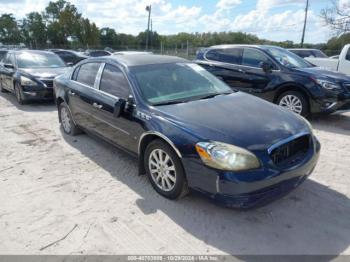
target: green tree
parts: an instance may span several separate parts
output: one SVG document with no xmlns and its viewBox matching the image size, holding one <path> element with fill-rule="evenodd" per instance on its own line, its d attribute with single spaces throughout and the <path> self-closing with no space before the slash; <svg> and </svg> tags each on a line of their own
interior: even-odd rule
<svg viewBox="0 0 350 262">
<path fill-rule="evenodd" d="M 44 22 L 43 16 L 39 13 L 37 12 L 33 12 L 26 15 L 26 18 L 23 19 L 21 25 L 21 29 L 23 37 L 24 38 L 26 43 L 30 46 L 34 48 L 40 48 L 45 47 L 47 38 L 47 31 L 46 26 Z"/>
<path fill-rule="evenodd" d="M 13 15 L 14 14 L 4 14 L 0 16 L 0 42 L 4 43 L 5 44 L 17 44 L 21 42 L 22 40 L 19 27 L 16 20 Z"/>
</svg>

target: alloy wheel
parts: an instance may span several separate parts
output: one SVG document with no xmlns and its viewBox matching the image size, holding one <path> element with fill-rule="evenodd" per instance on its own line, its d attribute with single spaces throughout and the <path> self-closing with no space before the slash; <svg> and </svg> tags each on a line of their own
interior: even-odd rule
<svg viewBox="0 0 350 262">
<path fill-rule="evenodd" d="M 294 95 L 287 95 L 283 97 L 282 97 L 279 103 L 279 106 L 286 108 L 295 113 L 300 115 L 302 113 L 303 109 L 302 101 L 296 96 Z"/>
<path fill-rule="evenodd" d="M 176 182 L 176 171 L 174 163 L 170 156 L 164 151 L 160 149 L 154 149 L 149 156 L 149 162 L 148 160 L 150 174 L 157 187 L 164 191 L 168 192 L 174 189 Z"/>
<path fill-rule="evenodd" d="M 61 110 L 61 122 L 64 130 L 68 135 L 71 131 L 71 121 L 68 110 L 64 107 L 62 107 Z"/>
</svg>

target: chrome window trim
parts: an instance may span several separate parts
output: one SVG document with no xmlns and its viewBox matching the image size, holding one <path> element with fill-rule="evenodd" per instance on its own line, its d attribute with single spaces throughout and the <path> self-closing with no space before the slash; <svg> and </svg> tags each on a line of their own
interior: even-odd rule
<svg viewBox="0 0 350 262">
<path fill-rule="evenodd" d="M 182 158 L 182 156 L 180 152 L 173 142 L 167 137 L 164 135 L 156 131 L 147 131 L 140 136 L 138 146 L 138 155 L 140 155 L 141 149 L 141 144 L 144 138 L 149 135 L 154 135 L 159 137 L 165 140 L 174 150 L 179 157 L 180 158 Z"/>
<path fill-rule="evenodd" d="M 291 141 L 306 135 L 310 135 L 311 137 L 311 134 L 312 133 L 304 131 L 306 132 L 302 132 L 289 137 L 285 139 L 281 140 L 278 142 L 274 144 L 268 148 L 268 154 L 271 154 L 272 151 L 277 148 L 283 145 L 284 144 L 286 144 Z"/>
<path fill-rule="evenodd" d="M 263 70 L 263 69 L 258 67 L 246 66 L 246 65 L 230 63 L 213 60 L 209 60 L 206 56 L 209 51 L 216 50 L 221 50 L 219 49 L 208 49 L 203 55 L 205 61 L 212 63 L 212 62 L 217 63 L 221 63 L 225 65 L 234 66 L 238 66 L 258 70 Z M 281 70 L 281 69 L 277 63 L 273 61 L 272 61 L 277 67 L 279 69 L 273 69 L 272 72 L 280 72 Z M 243 55 L 245 47 L 239 47 L 243 49 L 242 58 L 243 60 Z M 258 49 L 251 48 L 247 47 L 250 49 L 258 50 Z M 265 54 L 259 50 L 259 53 L 260 52 L 264 54 L 266 57 L 266 54 Z"/>
</svg>

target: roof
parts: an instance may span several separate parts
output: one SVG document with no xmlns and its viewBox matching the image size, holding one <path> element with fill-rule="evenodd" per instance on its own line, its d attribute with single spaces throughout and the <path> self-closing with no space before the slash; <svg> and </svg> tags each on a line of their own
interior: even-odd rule
<svg viewBox="0 0 350 262">
<path fill-rule="evenodd" d="M 319 50 L 320 49 L 310 48 L 288 48 L 288 50 L 303 51 L 315 50 Z"/>
<path fill-rule="evenodd" d="M 12 50 L 8 52 L 15 53 L 32 53 L 36 54 L 34 53 L 41 54 L 50 54 L 54 53 L 50 51 L 36 50 Z"/>
<path fill-rule="evenodd" d="M 271 45 L 258 45 L 240 44 L 227 44 L 223 45 L 217 45 L 209 47 L 208 49 L 222 49 L 238 47 L 245 48 L 243 47 L 257 48 L 261 49 L 272 48 L 280 48 L 282 47 Z"/>
<path fill-rule="evenodd" d="M 144 54 L 140 55 L 134 54 L 129 54 L 131 55 L 109 56 L 103 58 L 105 59 L 115 61 L 129 67 L 134 66 L 149 65 L 156 64 L 177 63 L 189 62 L 188 61 L 188 60 L 181 58 L 173 56 L 158 55 L 150 54 Z"/>
</svg>

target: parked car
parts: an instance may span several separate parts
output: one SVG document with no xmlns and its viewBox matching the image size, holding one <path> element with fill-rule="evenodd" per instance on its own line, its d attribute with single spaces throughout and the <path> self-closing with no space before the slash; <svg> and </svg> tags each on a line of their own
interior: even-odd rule
<svg viewBox="0 0 350 262">
<path fill-rule="evenodd" d="M 73 51 L 73 50 L 55 49 L 48 50 L 52 52 L 53 52 L 59 56 L 66 64 L 67 66 L 71 66 L 76 64 L 81 61 L 88 58 L 89 57 L 81 53 Z"/>
<path fill-rule="evenodd" d="M 63 61 L 55 53 L 44 51 L 38 51 L 27 50 L 23 51 L 9 51 L 0 66 L 0 84 L 1 92 L 10 92 L 15 93 L 18 103 L 22 104 L 30 100 L 53 100 L 53 78 L 68 71 L 67 68 Z"/>
<path fill-rule="evenodd" d="M 338 59 L 328 58 L 315 58 L 309 57 L 305 58 L 306 60 L 315 65 L 323 68 L 329 70 L 338 72 L 343 73 L 347 75 L 350 75 L 350 44 L 344 46 L 340 54 Z"/>
<path fill-rule="evenodd" d="M 327 58 L 329 57 L 320 50 L 318 49 L 298 48 L 294 48 L 292 49 L 287 49 L 291 52 L 301 57 L 302 58 L 310 57 L 319 58 Z"/>
<path fill-rule="evenodd" d="M 113 55 L 141 55 L 146 54 L 150 55 L 148 54 L 153 54 L 152 52 L 142 51 L 116 51 L 118 52 L 114 52 Z"/>
<path fill-rule="evenodd" d="M 112 55 L 112 53 L 108 51 L 104 50 L 88 50 L 84 52 L 85 55 L 91 57 L 95 57 L 108 56 Z"/>
<path fill-rule="evenodd" d="M 250 95 L 232 91 L 230 87 L 196 64 L 177 57 L 154 55 L 129 55 L 87 59 L 79 63 L 71 73 L 60 76 L 54 80 L 54 85 L 59 115 L 59 120 L 65 133 L 71 135 L 77 135 L 81 129 L 98 136 L 138 157 L 140 174 L 147 174 L 151 184 L 158 193 L 170 199 L 175 199 L 185 195 L 190 187 L 228 206 L 243 208 L 252 207 L 280 197 L 299 185 L 310 175 L 319 157 L 320 145 L 313 133 L 310 124 L 303 118 L 289 111 Z"/>
<path fill-rule="evenodd" d="M 246 92 L 255 95 L 286 108 L 298 114 L 306 116 L 310 113 L 331 113 L 337 110 L 341 110 L 350 109 L 350 77 L 342 74 L 325 70 L 315 67 L 307 61 L 292 53 L 282 48 L 273 46 L 227 45 L 222 45 L 200 50 L 195 61 L 197 63 L 221 79 L 234 89 Z"/>
</svg>

